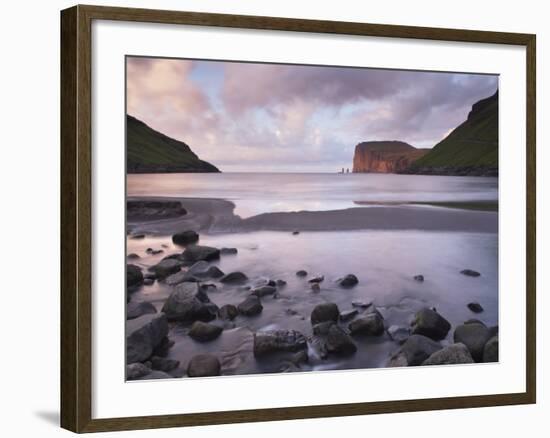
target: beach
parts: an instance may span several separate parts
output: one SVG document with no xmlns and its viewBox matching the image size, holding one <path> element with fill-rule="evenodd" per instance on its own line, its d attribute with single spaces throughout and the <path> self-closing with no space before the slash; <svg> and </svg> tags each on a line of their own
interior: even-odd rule
<svg viewBox="0 0 550 438">
<path fill-rule="evenodd" d="M 301 204 L 299 196 L 291 197 L 290 203 L 307 207 L 317 202 L 317 210 L 282 210 L 266 196 L 255 210 L 253 197 L 228 195 L 226 199 L 173 195 L 200 194 L 189 190 L 167 191 L 169 196 L 139 195 L 139 185 L 129 184 L 128 201 L 151 206 L 180 204 L 185 212 L 150 208 L 128 217 L 127 251 L 129 264 L 136 266 L 146 278 L 164 260 L 182 260 L 173 276 L 193 270 L 191 261 L 184 258 L 188 247 L 174 243 L 173 234 L 191 230 L 198 234 L 198 240 L 189 245 L 216 249 L 231 248 L 204 262 L 203 267 L 217 267 L 222 274 L 243 273 L 247 279 L 238 283 L 224 282 L 222 276 L 194 278 L 207 296 L 209 308 L 218 310 L 203 322 L 216 328 L 198 327 L 205 332 L 211 330 L 216 335 L 194 336 L 193 322 L 169 318 L 163 332 L 170 341 L 162 356 L 174 368 L 142 375 L 144 379 L 190 376 L 190 361 L 199 355 L 214 355 L 219 361 L 218 373 L 223 375 L 374 368 L 398 366 L 403 343 L 394 332 L 399 328 L 411 335 L 417 314 L 427 309 L 441 315 L 452 327 L 437 343 L 440 349 L 455 344 L 454 329 L 475 317 L 488 331 L 498 330 L 498 214 L 491 206 L 498 202 L 494 193 L 472 187 L 473 196 L 460 198 L 462 208 L 439 205 L 443 202 L 457 202 L 452 194 L 423 195 L 417 200 L 393 192 L 390 200 L 378 194 L 349 200 L 335 199 L 332 185 L 324 192 L 316 182 L 317 200 L 309 198 Z M 155 312 L 138 318 L 158 318 L 176 289 L 185 283 L 174 283 L 166 276 L 131 288 L 128 297 L 130 303 L 151 303 Z M 330 323 L 345 334 L 336 354 L 327 342 L 335 328 L 313 323 L 315 310 L 336 305 L 338 317 Z M 237 311 L 233 318 L 223 318 L 219 310 L 239 305 L 256 292 L 262 311 L 253 314 Z M 276 345 L 285 346 L 266 355 L 259 354 L 258 337 L 266 333 L 279 333 Z M 369 319 L 381 320 L 382 332 L 361 333 L 359 323 Z M 343 288 L 342 279 L 349 275 L 356 277 L 357 284 Z M 484 311 L 476 313 L 467 306 L 472 303 L 478 303 Z M 371 184 L 369 177 L 351 183 Z M 463 270 L 471 270 L 480 276 L 465 275 Z M 481 185 L 487 185 L 487 179 L 479 178 Z"/>
</svg>

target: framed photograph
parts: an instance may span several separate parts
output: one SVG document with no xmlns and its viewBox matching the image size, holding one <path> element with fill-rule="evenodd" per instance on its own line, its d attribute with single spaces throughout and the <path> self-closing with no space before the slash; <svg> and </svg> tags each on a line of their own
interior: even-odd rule
<svg viewBox="0 0 550 438">
<path fill-rule="evenodd" d="M 76 6 L 61 12 L 61 258 L 61 423 L 76 433 L 535 403 L 535 35 L 480 31 L 88 6 Z"/>
</svg>

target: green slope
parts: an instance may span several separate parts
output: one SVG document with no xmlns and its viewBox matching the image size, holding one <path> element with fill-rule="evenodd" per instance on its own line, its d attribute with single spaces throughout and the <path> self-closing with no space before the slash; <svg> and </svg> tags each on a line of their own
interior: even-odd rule
<svg viewBox="0 0 550 438">
<path fill-rule="evenodd" d="M 439 168 L 444 174 L 446 169 L 448 173 L 467 174 L 470 169 L 472 173 L 482 173 L 486 170 L 498 171 L 498 91 L 493 95 L 479 101 L 473 105 L 466 121 L 453 130 L 449 135 L 440 142 L 428 153 L 413 163 L 410 170 L 414 173 L 431 173 L 430 170 L 434 171 Z"/>
<path fill-rule="evenodd" d="M 199 159 L 187 144 L 171 138 L 153 129 L 134 117 L 127 115 L 126 121 L 127 125 L 127 173 L 153 173 L 198 172 L 220 172 L 217 168 L 211 164 Z"/>
<path fill-rule="evenodd" d="M 362 152 L 368 151 L 371 152 L 406 152 L 415 150 L 416 148 L 407 143 L 400 141 L 394 141 L 371 141 L 359 143 L 356 147 L 356 150 L 360 150 Z"/>
</svg>

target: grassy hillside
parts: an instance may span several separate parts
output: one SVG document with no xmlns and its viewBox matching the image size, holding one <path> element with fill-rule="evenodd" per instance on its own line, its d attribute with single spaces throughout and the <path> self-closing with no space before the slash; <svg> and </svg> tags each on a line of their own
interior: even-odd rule
<svg viewBox="0 0 550 438">
<path fill-rule="evenodd" d="M 440 142 L 427 154 L 413 163 L 411 170 L 423 170 L 427 171 L 431 168 L 441 168 L 456 169 L 459 173 L 461 169 L 498 169 L 498 90 L 494 95 L 479 101 L 473 105 L 466 121 L 453 130 L 449 135 Z"/>
<path fill-rule="evenodd" d="M 187 144 L 171 138 L 153 129 L 134 117 L 127 115 L 127 173 L 159 173 L 190 172 L 220 172 L 217 168 L 210 163 L 200 160 Z"/>
</svg>

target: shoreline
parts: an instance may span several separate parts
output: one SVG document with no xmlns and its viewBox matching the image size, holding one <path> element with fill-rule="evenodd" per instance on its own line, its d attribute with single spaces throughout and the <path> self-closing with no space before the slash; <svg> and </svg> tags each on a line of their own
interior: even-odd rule
<svg viewBox="0 0 550 438">
<path fill-rule="evenodd" d="M 188 213 L 175 218 L 161 218 L 133 220 L 129 218 L 127 222 L 128 230 L 133 233 L 170 234 L 180 229 L 192 229 L 205 233 L 237 233 L 257 231 L 315 231 L 388 230 L 392 231 L 403 230 L 498 233 L 498 212 L 490 209 L 461 208 L 457 205 L 472 205 L 476 202 L 428 202 L 399 203 L 399 205 L 383 204 L 374 208 L 356 207 L 338 210 L 317 211 L 269 212 L 242 219 L 234 213 L 235 203 L 224 199 L 214 198 L 192 198 L 178 197 L 130 196 L 126 201 L 163 201 L 168 202 L 179 201 Z M 432 206 L 440 208 L 426 208 Z"/>
</svg>

